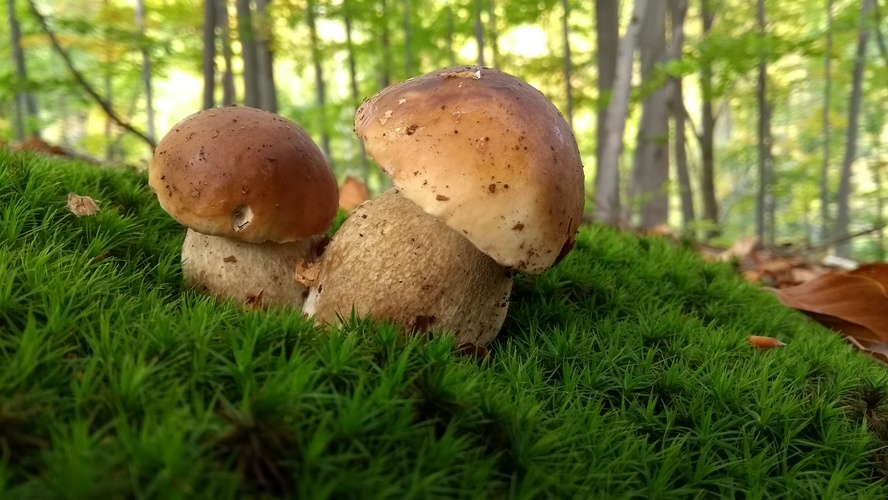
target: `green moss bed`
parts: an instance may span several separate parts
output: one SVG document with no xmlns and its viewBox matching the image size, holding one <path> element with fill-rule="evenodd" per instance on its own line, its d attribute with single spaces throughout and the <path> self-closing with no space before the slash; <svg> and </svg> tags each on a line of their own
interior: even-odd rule
<svg viewBox="0 0 888 500">
<path fill-rule="evenodd" d="M 353 317 L 346 326 L 333 330 L 315 327 L 297 312 L 248 310 L 212 299 L 182 285 L 178 253 L 184 232 L 158 205 L 142 173 L 0 152 L 0 499 L 240 498 L 885 498 L 888 377 L 884 368 L 848 347 L 841 339 L 738 278 L 729 264 L 706 263 L 689 248 L 655 237 L 639 237 L 596 226 L 582 228 L 575 250 L 557 267 L 538 277 L 518 277 L 504 329 L 486 358 L 462 354 L 445 334 L 410 338 L 388 324 Z M 68 192 L 95 198 L 102 209 L 98 215 L 79 218 L 65 210 Z M 774 336 L 788 343 L 784 349 L 754 350 L 744 340 L 751 334 Z"/>
</svg>

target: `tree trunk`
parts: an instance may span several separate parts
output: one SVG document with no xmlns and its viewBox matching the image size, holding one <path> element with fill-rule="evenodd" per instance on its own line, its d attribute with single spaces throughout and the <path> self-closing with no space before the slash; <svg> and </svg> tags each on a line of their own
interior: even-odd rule
<svg viewBox="0 0 888 500">
<path fill-rule="evenodd" d="M 250 0 L 236 0 L 237 25 L 241 49 L 241 55 L 243 66 L 244 98 L 244 105 L 257 108 L 261 107 L 259 79 L 258 52 L 256 37 L 253 25 L 253 18 L 250 5 Z"/>
<path fill-rule="evenodd" d="M 380 44 L 382 49 L 381 55 L 380 88 L 387 88 L 391 83 L 391 46 L 389 30 L 389 17 L 387 0 L 380 0 L 381 10 L 382 15 L 381 17 L 382 27 L 380 37 Z"/>
<path fill-rule="evenodd" d="M 686 122 L 685 107 L 683 97 L 683 77 L 671 77 L 672 87 L 671 108 L 675 129 L 675 153 L 676 171 L 679 187 L 683 228 L 686 234 L 693 234 L 694 230 L 693 225 L 695 218 L 693 195 L 689 171 L 686 146 Z M 688 8 L 688 0 L 671 0 L 672 38 L 670 50 L 672 59 L 681 59 L 684 40 L 684 25 Z"/>
<path fill-rule="evenodd" d="M 208 109 L 215 106 L 215 58 L 216 54 L 215 35 L 215 29 L 217 25 L 215 12 L 217 0 L 204 0 L 204 15 L 202 33 L 203 37 L 202 60 L 203 94 L 202 92 L 202 109 Z"/>
<path fill-rule="evenodd" d="M 759 187 L 757 198 L 756 221 L 756 230 L 759 240 L 768 247 L 773 247 L 775 242 L 774 213 L 774 177 L 771 144 L 771 106 L 768 100 L 767 89 L 767 55 L 761 53 L 758 71 L 757 98 L 759 115 L 758 124 Z M 767 29 L 765 7 L 765 0 L 757 0 L 757 22 L 760 38 L 765 39 Z"/>
<path fill-rule="evenodd" d="M 455 20 L 452 6 L 448 5 L 447 8 L 447 42 L 449 66 L 456 66 L 456 56 L 453 43 L 453 39 L 455 35 Z"/>
<path fill-rule="evenodd" d="M 482 11 L 481 0 L 473 0 L 474 32 L 477 50 L 477 66 L 485 66 L 484 47 L 484 28 L 481 15 Z"/>
<path fill-rule="evenodd" d="M 319 42 L 316 25 L 315 0 L 309 0 L 306 12 L 306 18 L 309 28 L 311 53 L 315 79 L 316 101 L 320 118 L 321 138 L 321 146 L 329 164 L 333 166 L 330 141 L 330 137 L 326 114 L 326 91 Z"/>
<path fill-rule="evenodd" d="M 112 48 L 112 42 L 108 30 L 104 30 L 105 51 L 104 52 L 105 62 L 103 70 L 102 80 L 104 95 L 109 102 L 113 102 L 114 97 L 113 86 L 113 68 L 111 62 L 113 57 Z M 106 115 L 104 125 L 105 153 L 105 160 L 109 162 L 115 161 L 118 149 L 118 142 L 114 137 L 114 122 L 112 118 Z M 103 7 L 107 9 L 110 5 L 110 0 L 103 0 Z M 68 128 L 67 123 L 64 128 Z"/>
<path fill-rule="evenodd" d="M 495 0 L 488 0 L 488 22 L 489 44 L 491 48 L 491 67 L 498 68 L 500 63 L 498 47 L 498 35 L 496 11 L 496 7 Z"/>
<path fill-rule="evenodd" d="M 21 35 L 20 26 L 17 15 L 15 0 L 7 0 L 10 40 L 10 45 L 15 66 L 16 84 L 14 114 L 13 120 L 15 139 L 21 141 L 27 136 L 40 136 L 39 129 L 35 126 L 38 115 L 36 101 L 32 93 L 22 89 L 28 85 L 27 71 L 24 52 L 21 42 Z"/>
<path fill-rule="evenodd" d="M 619 13 L 618 2 L 611 0 L 595 0 L 595 16 L 597 55 L 597 91 L 598 89 L 596 140 L 596 166 L 599 173 L 604 162 L 602 156 L 607 136 L 607 111 L 614 85 L 614 79 L 617 61 L 617 49 L 619 41 Z M 598 186 L 598 174 L 596 174 L 596 186 Z"/>
<path fill-rule="evenodd" d="M 644 100 L 636 147 L 633 156 L 632 181 L 630 185 L 630 207 L 639 204 L 640 226 L 647 229 L 668 223 L 668 193 L 666 189 L 669 169 L 668 140 L 668 115 L 667 104 L 670 89 L 667 85 L 663 85 Z M 656 1 L 649 5 L 644 17 L 639 37 L 639 50 L 643 82 L 649 78 L 656 65 L 666 62 L 666 35 L 665 31 L 666 11 L 666 2 Z"/>
<path fill-rule="evenodd" d="M 350 88 L 353 106 L 358 107 L 361 101 L 357 77 L 356 63 L 354 45 L 352 35 L 353 30 L 352 25 L 350 5 L 350 0 L 343 0 L 344 25 L 345 29 L 348 67 Z M 357 140 L 360 153 L 360 163 L 362 180 L 365 185 L 369 185 L 369 165 L 363 141 Z"/>
<path fill-rule="evenodd" d="M 607 133 L 596 178 L 595 209 L 595 218 L 604 224 L 616 225 L 620 224 L 619 162 L 623 144 L 623 136 L 628 110 L 631 87 L 633 59 L 640 28 L 647 8 L 649 4 L 648 0 L 635 0 L 631 19 L 626 31 L 618 43 L 613 90 L 607 112 Z"/>
<path fill-rule="evenodd" d="M 257 76 L 259 87 L 259 107 L 276 114 L 278 108 L 274 72 L 273 42 L 272 38 L 273 32 L 272 23 L 267 11 L 267 7 L 271 0 L 255 0 L 256 11 L 255 16 L 257 28 L 256 32 Z"/>
<path fill-rule="evenodd" d="M 829 177 L 831 154 L 831 130 L 830 117 L 832 82 L 831 64 L 833 47 L 833 0 L 827 0 L 826 52 L 824 59 L 824 97 L 822 119 L 823 155 L 820 176 L 820 205 L 821 227 L 820 241 L 826 241 L 830 236 L 831 220 L 829 206 L 830 194 Z"/>
<path fill-rule="evenodd" d="M 153 95 L 152 74 L 150 56 L 147 49 L 147 36 L 145 22 L 145 11 L 144 0 L 137 0 L 135 16 L 137 28 L 142 36 L 141 51 L 141 75 L 143 87 L 145 94 L 145 99 L 147 126 L 146 132 L 150 140 L 154 142 L 156 137 Z"/>
<path fill-rule="evenodd" d="M 869 35 L 869 20 L 873 7 L 873 0 L 862 0 L 861 7 L 857 50 L 853 72 L 852 89 L 849 104 L 848 121 L 845 150 L 842 165 L 838 198 L 837 223 L 836 236 L 841 239 L 836 248 L 836 254 L 841 257 L 850 258 L 851 254 L 851 243 L 848 238 L 850 218 L 850 197 L 851 191 L 852 165 L 856 157 L 856 152 L 859 118 L 862 95 L 862 85 L 866 51 Z"/>
<path fill-rule="evenodd" d="M 570 33 L 569 21 L 570 11 L 570 0 L 562 0 L 562 44 L 563 50 L 562 61 L 563 75 L 565 87 L 565 117 L 569 125 L 573 128 L 573 101 L 571 80 L 572 76 L 572 62 L 570 41 L 569 37 Z"/>
<path fill-rule="evenodd" d="M 713 110 L 712 66 L 708 60 L 701 61 L 700 80 L 702 102 L 701 107 L 701 134 L 700 138 L 701 152 L 701 182 L 700 186 L 703 209 L 702 219 L 706 224 L 705 239 L 707 240 L 720 234 L 718 226 L 718 205 L 715 193 L 714 140 L 715 116 Z M 708 38 L 714 23 L 715 14 L 711 7 L 711 0 L 701 0 L 701 12 L 703 36 Z"/>
<path fill-rule="evenodd" d="M 227 0 L 213 0 L 216 2 L 215 15 L 217 25 L 219 28 L 219 36 L 222 55 L 225 66 L 222 75 L 222 88 L 223 92 L 222 101 L 222 105 L 229 105 L 234 104 L 237 100 L 233 72 L 233 54 L 231 46 L 231 37 L 229 25 L 229 16 Z"/>
<path fill-rule="evenodd" d="M 404 34 L 404 56 L 405 78 L 410 78 L 414 76 L 412 38 L 412 28 L 413 24 L 411 18 L 411 0 L 402 0 L 403 12 L 402 27 Z"/>
</svg>

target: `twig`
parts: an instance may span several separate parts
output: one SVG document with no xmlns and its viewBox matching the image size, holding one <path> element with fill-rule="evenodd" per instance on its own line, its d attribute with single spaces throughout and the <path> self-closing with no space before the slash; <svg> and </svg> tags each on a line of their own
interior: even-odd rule
<svg viewBox="0 0 888 500">
<path fill-rule="evenodd" d="M 834 245 L 840 243 L 876 232 L 888 227 L 888 224 L 884 223 L 849 235 L 845 235 L 832 238 L 815 245 L 807 245 L 806 248 L 810 250 L 826 248 Z"/>
<path fill-rule="evenodd" d="M 110 103 L 106 100 L 88 83 L 84 77 L 75 67 L 69 55 L 59 42 L 55 34 L 48 25 L 46 19 L 37 8 L 33 0 L 27 0 L 30 10 L 37 19 L 42 29 L 49 39 L 56 52 L 61 56 L 67 67 L 75 79 L 112 120 L 124 129 L 137 136 L 149 145 L 152 149 L 156 147 L 155 142 L 148 137 L 145 133 L 138 130 L 123 119 L 115 112 Z"/>
</svg>

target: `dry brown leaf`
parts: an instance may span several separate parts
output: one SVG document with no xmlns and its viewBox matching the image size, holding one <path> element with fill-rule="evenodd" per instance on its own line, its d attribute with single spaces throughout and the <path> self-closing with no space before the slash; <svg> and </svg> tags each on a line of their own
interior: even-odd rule
<svg viewBox="0 0 888 500">
<path fill-rule="evenodd" d="M 874 263 L 864 264 L 849 272 L 851 274 L 866 277 L 880 283 L 885 290 L 888 290 L 888 263 L 880 262 L 876 262 Z"/>
<path fill-rule="evenodd" d="M 67 209 L 78 217 L 90 216 L 94 215 L 100 211 L 97 202 L 93 199 L 87 196 L 81 196 L 74 193 L 69 193 L 67 200 Z"/>
<path fill-rule="evenodd" d="M 888 366 L 888 345 L 878 342 L 871 342 L 864 340 L 856 339 L 852 337 L 846 337 L 846 340 L 859 350 L 870 355 L 879 362 Z"/>
<path fill-rule="evenodd" d="M 719 256 L 719 260 L 728 261 L 735 259 L 741 260 L 745 259 L 759 247 L 759 239 L 756 237 L 747 237 L 736 242 L 728 249 L 722 252 Z"/>
<path fill-rule="evenodd" d="M 348 212 L 351 211 L 369 199 L 369 190 L 365 184 L 353 176 L 347 176 L 339 190 L 339 207 Z"/>
<path fill-rule="evenodd" d="M 319 262 L 308 263 L 302 258 L 296 260 L 295 272 L 294 274 L 295 280 L 304 286 L 309 287 L 313 286 L 318 280 L 320 268 Z"/>
<path fill-rule="evenodd" d="M 753 346 L 759 349 L 768 349 L 773 348 L 784 347 L 786 344 L 777 339 L 772 337 L 751 335 L 747 337 L 746 341 Z"/>
<path fill-rule="evenodd" d="M 822 323 L 846 335 L 860 339 L 888 343 L 888 295 L 885 288 L 880 282 L 865 275 L 868 271 L 864 270 L 859 274 L 848 272 L 832 272 L 800 285 L 775 290 L 776 295 L 787 306 L 806 312 Z"/>
</svg>

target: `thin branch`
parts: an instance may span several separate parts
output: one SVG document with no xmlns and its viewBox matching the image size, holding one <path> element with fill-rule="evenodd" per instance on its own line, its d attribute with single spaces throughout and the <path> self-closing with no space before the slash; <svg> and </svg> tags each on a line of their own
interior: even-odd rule
<svg viewBox="0 0 888 500">
<path fill-rule="evenodd" d="M 683 113 L 684 111 L 685 118 L 692 131 L 698 142 L 702 142 L 702 135 L 696 125 L 686 105 L 682 102 Z"/>
<path fill-rule="evenodd" d="M 89 84 L 81 73 L 74 66 L 70 56 L 59 42 L 55 34 L 48 25 L 46 19 L 37 8 L 33 0 L 26 0 L 29 6 L 31 11 L 37 19 L 42 29 L 49 39 L 56 52 L 61 56 L 67 67 L 75 79 L 112 120 L 124 129 L 137 136 L 149 145 L 152 149 L 156 147 L 155 142 L 144 133 L 135 128 L 123 119 L 115 112 L 110 103 L 106 100 Z"/>
<path fill-rule="evenodd" d="M 888 224 L 884 223 L 849 235 L 838 236 L 815 245 L 809 245 L 805 247 L 810 250 L 832 247 L 831 246 L 874 233 L 882 230 L 888 227 Z"/>
</svg>

